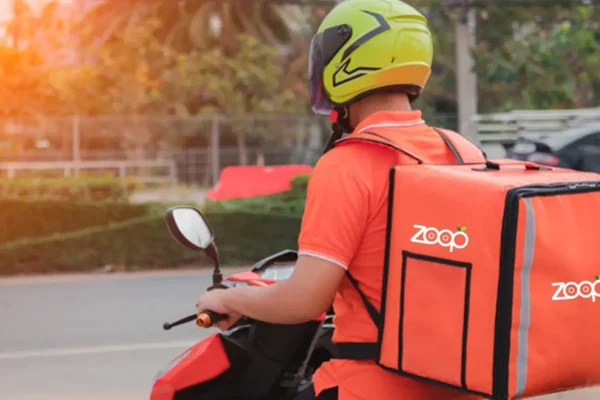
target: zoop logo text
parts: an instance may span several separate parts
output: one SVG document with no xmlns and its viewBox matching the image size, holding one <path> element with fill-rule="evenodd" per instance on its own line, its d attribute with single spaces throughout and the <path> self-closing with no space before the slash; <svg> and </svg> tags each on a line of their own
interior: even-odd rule
<svg viewBox="0 0 600 400">
<path fill-rule="evenodd" d="M 418 230 L 411 239 L 411 242 L 416 243 L 430 245 L 439 245 L 443 247 L 448 247 L 451 253 L 455 249 L 462 249 L 466 248 L 469 242 L 469 237 L 465 232 L 467 227 L 458 227 L 456 233 L 448 229 L 439 230 L 435 228 L 419 225 L 414 225 L 412 226 Z"/>
<path fill-rule="evenodd" d="M 583 281 L 578 283 L 574 282 L 562 282 L 552 283 L 552 287 L 558 287 L 552 298 L 553 301 L 568 300 L 573 300 L 578 298 L 591 299 L 595 303 L 596 298 L 600 298 L 600 275 L 595 277 L 595 282 L 587 281 Z"/>
</svg>

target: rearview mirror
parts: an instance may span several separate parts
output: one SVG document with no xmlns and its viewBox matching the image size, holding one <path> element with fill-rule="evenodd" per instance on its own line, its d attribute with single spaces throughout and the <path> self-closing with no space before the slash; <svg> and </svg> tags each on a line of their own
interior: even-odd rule
<svg viewBox="0 0 600 400">
<path fill-rule="evenodd" d="M 214 269 L 212 278 L 213 284 L 208 290 L 219 288 L 226 288 L 221 283 L 223 278 L 219 266 L 219 253 L 215 243 L 213 230 L 206 219 L 199 210 L 192 207 L 173 207 L 168 210 L 165 217 L 168 229 L 174 239 L 184 246 L 190 249 L 203 251 L 214 262 Z"/>
<path fill-rule="evenodd" d="M 214 234 L 208 222 L 200 211 L 192 207 L 175 207 L 168 210 L 165 218 L 170 232 L 174 239 L 184 246 L 193 250 L 207 250 L 213 244 L 214 238 Z"/>
</svg>

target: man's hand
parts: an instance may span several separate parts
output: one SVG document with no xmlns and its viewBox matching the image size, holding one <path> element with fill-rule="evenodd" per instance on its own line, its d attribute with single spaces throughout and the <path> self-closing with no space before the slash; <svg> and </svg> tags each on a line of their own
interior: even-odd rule
<svg viewBox="0 0 600 400">
<path fill-rule="evenodd" d="M 215 324 L 221 331 L 225 331 L 235 324 L 242 316 L 234 310 L 226 306 L 226 300 L 228 293 L 231 289 L 216 289 L 204 293 L 200 298 L 196 306 L 198 314 L 204 311 L 210 311 L 221 314 L 226 314 L 229 318 L 220 321 Z"/>
<path fill-rule="evenodd" d="M 297 324 L 307 322 L 323 313 L 331 304 L 338 288 L 345 274 L 345 269 L 339 265 L 313 256 L 301 255 L 298 259 L 293 273 L 290 278 L 265 287 L 237 287 L 225 290 L 226 294 L 218 297 L 218 303 L 214 305 L 224 310 L 233 310 L 252 319 L 273 324 Z M 201 297 L 202 306 L 207 305 Z M 219 292 L 220 290 L 215 290 L 210 293 Z"/>
</svg>

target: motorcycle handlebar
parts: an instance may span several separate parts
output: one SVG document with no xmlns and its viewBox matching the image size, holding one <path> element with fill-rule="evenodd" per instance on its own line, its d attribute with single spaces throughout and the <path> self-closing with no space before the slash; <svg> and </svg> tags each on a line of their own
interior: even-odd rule
<svg viewBox="0 0 600 400">
<path fill-rule="evenodd" d="M 187 317 L 181 319 L 173 323 L 163 323 L 163 330 L 169 330 L 177 326 L 185 324 L 189 322 L 196 321 L 196 325 L 201 328 L 209 328 L 213 325 L 220 321 L 224 320 L 228 318 L 228 316 L 224 314 L 220 314 L 207 310 L 198 314 L 194 314 Z"/>
<path fill-rule="evenodd" d="M 209 328 L 218 322 L 226 319 L 229 317 L 225 314 L 221 314 L 211 311 L 207 310 L 198 314 L 196 321 L 196 325 L 201 328 Z"/>
</svg>

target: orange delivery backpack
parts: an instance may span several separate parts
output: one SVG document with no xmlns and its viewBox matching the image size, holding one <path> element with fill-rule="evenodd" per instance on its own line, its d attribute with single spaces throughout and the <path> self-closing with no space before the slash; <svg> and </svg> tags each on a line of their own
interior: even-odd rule
<svg viewBox="0 0 600 400">
<path fill-rule="evenodd" d="M 381 128 L 376 132 L 355 133 L 337 142 L 354 141 L 380 145 L 413 157 L 414 165 L 398 165 L 390 169 L 388 219 L 381 307 L 379 313 L 360 291 L 356 280 L 348 273 L 380 333 L 377 343 L 336 343 L 336 358 L 374 361 L 386 370 L 423 381 L 445 385 L 467 393 L 494 400 L 525 398 L 600 384 L 600 175 L 510 160 L 488 161 L 480 149 L 458 133 L 436 129 L 457 159 L 454 165 L 437 165 L 424 162 L 417 149 L 404 147 L 401 136 Z"/>
</svg>

